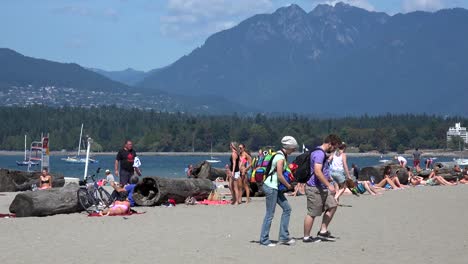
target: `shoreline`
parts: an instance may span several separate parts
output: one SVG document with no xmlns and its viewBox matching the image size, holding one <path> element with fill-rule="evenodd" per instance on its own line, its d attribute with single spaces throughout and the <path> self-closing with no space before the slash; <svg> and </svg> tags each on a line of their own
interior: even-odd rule
<svg viewBox="0 0 468 264">
<path fill-rule="evenodd" d="M 163 152 L 138 152 L 137 150 L 138 155 L 143 156 L 229 156 L 231 152 Z M 438 149 L 434 150 L 422 150 L 422 157 L 435 157 L 439 156 L 444 157 L 460 157 L 460 155 L 468 157 L 468 151 L 466 150 L 462 152 L 458 151 L 446 151 Z M 400 155 L 406 157 L 412 158 L 412 152 L 406 152 L 403 154 L 399 154 L 395 152 L 390 152 L 383 154 L 373 151 L 369 152 L 360 153 L 352 152 L 348 152 L 346 153 L 348 157 L 380 157 L 380 156 L 388 158 L 388 157 L 392 158 L 396 155 Z M 72 156 L 76 155 L 76 151 L 50 151 L 50 156 Z M 25 151 L 12 151 L 0 150 L 0 156 L 23 156 Z M 117 152 L 93 152 L 93 156 L 109 156 L 116 155 Z M 296 156 L 302 153 L 296 152 L 291 155 Z"/>
</svg>

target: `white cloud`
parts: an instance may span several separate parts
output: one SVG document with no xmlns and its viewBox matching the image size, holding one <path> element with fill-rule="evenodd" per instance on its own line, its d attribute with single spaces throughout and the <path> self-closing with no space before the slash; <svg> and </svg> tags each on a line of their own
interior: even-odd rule
<svg viewBox="0 0 468 264">
<path fill-rule="evenodd" d="M 167 14 L 160 17 L 160 29 L 163 35 L 184 40 L 190 40 L 198 38 L 205 38 L 213 33 L 233 27 L 242 20 L 250 16 L 260 13 L 270 12 L 274 7 L 274 0 L 167 0 Z"/>
<path fill-rule="evenodd" d="M 427 11 L 433 11 L 441 9 L 445 6 L 443 1 L 441 0 L 403 0 L 403 9 L 405 12 L 409 12 L 418 10 Z"/>
</svg>

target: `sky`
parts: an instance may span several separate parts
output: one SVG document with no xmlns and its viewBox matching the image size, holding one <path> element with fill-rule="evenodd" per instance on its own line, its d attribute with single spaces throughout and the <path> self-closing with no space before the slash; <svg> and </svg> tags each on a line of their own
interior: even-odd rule
<svg viewBox="0 0 468 264">
<path fill-rule="evenodd" d="M 332 5 L 340 1 L 326 0 L 98 0 L 0 0 L 0 48 L 9 48 L 28 56 L 62 62 L 74 62 L 86 67 L 100 68 L 106 70 L 121 70 L 131 68 L 145 71 L 166 66 L 203 44 L 207 37 L 214 33 L 234 26 L 250 16 L 261 13 L 272 13 L 278 8 L 295 3 L 309 13 L 317 4 L 327 3 Z M 461 7 L 468 9 L 468 0 L 341 0 L 346 3 L 373 11 L 385 12 L 391 14 L 412 12 L 417 10 L 434 11 L 444 8 Z"/>
</svg>

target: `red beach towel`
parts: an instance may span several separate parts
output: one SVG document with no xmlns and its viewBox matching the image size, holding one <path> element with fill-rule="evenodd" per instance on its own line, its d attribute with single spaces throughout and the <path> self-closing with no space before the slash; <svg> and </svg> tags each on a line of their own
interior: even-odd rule
<svg viewBox="0 0 468 264">
<path fill-rule="evenodd" d="M 213 200 L 215 201 L 206 200 L 206 199 L 200 202 L 198 202 L 198 204 L 209 205 L 226 205 L 232 203 L 229 201 L 223 200 L 219 201 Z"/>
<path fill-rule="evenodd" d="M 16 218 L 16 215 L 14 214 L 0 214 L 0 218 Z"/>
</svg>

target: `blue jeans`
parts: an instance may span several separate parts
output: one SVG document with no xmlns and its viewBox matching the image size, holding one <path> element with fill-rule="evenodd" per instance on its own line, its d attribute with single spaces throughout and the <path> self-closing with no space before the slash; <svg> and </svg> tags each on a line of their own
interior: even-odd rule
<svg viewBox="0 0 468 264">
<path fill-rule="evenodd" d="M 266 214 L 262 226 L 260 240 L 260 244 L 267 245 L 271 243 L 269 237 L 269 233 L 274 215 L 276 206 L 277 203 L 283 210 L 281 218 L 279 234 L 279 241 L 284 242 L 289 240 L 289 231 L 288 229 L 291 212 L 291 208 L 284 194 L 284 193 L 263 184 L 263 190 L 266 196 Z"/>
</svg>

